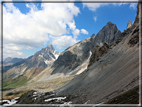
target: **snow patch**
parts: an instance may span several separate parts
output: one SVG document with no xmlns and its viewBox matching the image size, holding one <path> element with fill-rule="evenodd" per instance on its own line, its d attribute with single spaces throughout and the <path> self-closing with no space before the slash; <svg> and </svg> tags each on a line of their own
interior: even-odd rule
<svg viewBox="0 0 142 107">
<path fill-rule="evenodd" d="M 60 101 L 64 99 L 66 99 L 66 97 L 59 97 L 55 98 L 52 98 L 44 100 L 46 102 L 48 102 L 54 100 Z"/>
<path fill-rule="evenodd" d="M 49 61 L 47 60 L 44 61 L 47 65 Z"/>
<path fill-rule="evenodd" d="M 59 54 L 56 54 L 56 51 L 54 51 L 53 54 L 57 60 L 58 56 L 59 58 Z"/>
<path fill-rule="evenodd" d="M 92 54 L 91 50 L 89 53 L 90 53 L 90 54 L 87 60 L 89 60 Z"/>
<path fill-rule="evenodd" d="M 18 97 L 17 97 L 13 99 L 10 100 L 12 101 L 8 100 L 4 100 L 0 101 L 1 102 L 6 102 L 6 103 L 2 105 L 5 106 L 10 106 L 14 104 L 16 104 L 18 98 L 19 100 L 19 97 Z"/>
<path fill-rule="evenodd" d="M 43 58 L 43 55 L 40 55 L 38 56 Z"/>
</svg>

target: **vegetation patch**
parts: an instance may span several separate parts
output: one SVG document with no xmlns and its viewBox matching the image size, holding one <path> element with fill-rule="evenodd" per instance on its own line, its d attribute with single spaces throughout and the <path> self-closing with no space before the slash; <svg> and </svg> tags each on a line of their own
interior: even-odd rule
<svg viewBox="0 0 142 107">
<path fill-rule="evenodd" d="M 21 76 L 23 75 L 19 76 L 16 78 L 11 80 L 3 81 L 3 89 L 10 88 L 16 88 L 22 86 L 26 84 L 28 80 L 26 76 Z"/>
</svg>

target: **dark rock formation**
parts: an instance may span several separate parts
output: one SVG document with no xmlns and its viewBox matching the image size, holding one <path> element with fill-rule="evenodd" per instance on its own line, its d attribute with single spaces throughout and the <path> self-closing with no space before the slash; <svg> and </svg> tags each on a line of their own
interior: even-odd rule
<svg viewBox="0 0 142 107">
<path fill-rule="evenodd" d="M 92 65 L 94 63 L 100 59 L 98 58 L 100 58 L 110 50 L 108 49 L 111 49 L 110 45 L 109 45 L 105 43 L 104 42 L 103 46 L 99 47 L 101 46 L 95 46 L 94 50 L 90 58 L 90 61 L 88 67 Z"/>
<path fill-rule="evenodd" d="M 59 57 L 54 63 L 52 67 L 56 69 L 51 73 L 53 74 L 57 73 L 59 68 L 59 67 L 63 66 L 73 70 L 74 69 L 80 65 L 91 56 L 91 52 L 92 53 L 95 46 L 101 46 L 103 43 L 110 44 L 114 43 L 119 37 L 121 33 L 117 28 L 116 25 L 111 22 L 108 22 L 106 26 L 102 28 L 97 35 L 93 34 L 91 37 L 79 42 L 79 43 L 76 44 L 72 46 L 67 49 L 62 53 L 61 53 Z"/>
</svg>

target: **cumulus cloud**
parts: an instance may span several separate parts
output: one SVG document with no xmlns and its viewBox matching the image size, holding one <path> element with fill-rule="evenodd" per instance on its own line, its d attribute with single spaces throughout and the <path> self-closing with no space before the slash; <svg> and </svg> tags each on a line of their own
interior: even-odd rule
<svg viewBox="0 0 142 107">
<path fill-rule="evenodd" d="M 24 55 L 20 53 L 18 53 L 15 49 L 19 50 L 18 46 L 22 46 L 27 47 L 24 49 L 31 49 L 43 46 L 44 45 L 48 42 L 49 38 L 49 35 L 59 36 L 61 38 L 61 36 L 67 33 L 67 27 L 68 23 L 73 22 L 74 18 L 74 16 L 77 16 L 80 11 L 78 7 L 77 7 L 72 3 L 43 3 L 41 4 L 41 8 L 39 11 L 38 8 L 33 4 L 26 4 L 26 7 L 30 9 L 30 10 L 28 13 L 24 14 L 17 8 L 11 3 L 5 3 L 3 7 L 3 39 L 4 45 L 10 43 L 16 45 L 17 47 L 13 47 L 15 52 L 10 52 L 14 55 L 16 55 L 16 53 L 19 55 Z M 74 24 L 75 28 L 71 27 L 69 28 L 72 30 L 72 34 L 74 31 L 74 36 L 77 36 L 78 34 L 78 30 L 75 25 L 75 21 Z M 74 42 L 76 42 L 76 40 L 72 38 L 74 40 L 71 44 Z M 69 37 L 65 37 L 67 38 L 71 38 L 70 35 Z M 64 36 L 62 37 L 63 39 L 64 37 Z M 7 50 L 9 49 L 4 49 Z"/>
<path fill-rule="evenodd" d="M 69 47 L 70 46 L 71 46 L 76 43 L 80 41 L 78 39 L 77 41 L 74 37 L 73 39 L 72 36 L 71 36 L 63 35 L 65 36 L 56 37 L 52 37 L 52 44 L 58 48 L 59 49 L 63 49 L 64 47 L 64 49 Z"/>
<path fill-rule="evenodd" d="M 86 34 L 88 35 L 88 31 L 84 29 L 81 29 L 81 33 Z"/>
<path fill-rule="evenodd" d="M 78 38 L 76 37 L 80 34 L 80 30 L 76 28 L 75 21 L 73 19 L 73 21 L 68 23 L 69 28 L 71 29 L 74 36 L 74 38 Z"/>
<path fill-rule="evenodd" d="M 74 31 L 72 32 L 74 36 L 74 38 L 78 38 L 76 37 L 80 34 L 80 30 L 78 29 L 74 29 L 76 30 L 72 30 Z"/>
<path fill-rule="evenodd" d="M 21 46 L 17 46 L 13 44 L 4 44 L 3 47 L 3 55 L 5 59 L 7 56 L 12 57 L 18 57 L 22 58 L 27 57 L 20 51 L 25 47 Z"/>
<path fill-rule="evenodd" d="M 17 50 L 22 50 L 22 47 L 14 45 L 15 44 L 5 44 L 4 47 L 4 49 Z"/>
</svg>

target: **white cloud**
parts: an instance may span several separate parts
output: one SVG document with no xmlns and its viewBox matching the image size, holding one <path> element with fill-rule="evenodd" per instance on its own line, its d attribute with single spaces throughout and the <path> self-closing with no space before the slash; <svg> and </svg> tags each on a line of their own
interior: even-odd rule
<svg viewBox="0 0 142 107">
<path fill-rule="evenodd" d="M 81 29 L 81 33 L 86 34 L 88 35 L 88 31 L 84 30 L 86 29 Z"/>
<path fill-rule="evenodd" d="M 108 3 L 83 3 L 83 8 L 86 7 L 90 8 L 89 9 L 89 10 L 94 11 L 96 11 L 96 9 L 102 6 L 108 5 Z"/>
<path fill-rule="evenodd" d="M 80 30 L 78 29 L 74 29 L 76 30 L 72 30 L 74 31 L 72 32 L 74 36 L 74 38 L 78 38 L 76 37 L 80 34 Z"/>
<path fill-rule="evenodd" d="M 75 21 L 73 19 L 73 21 L 68 23 L 69 28 L 71 29 L 74 36 L 74 38 L 78 38 L 76 37 L 80 34 L 80 30 L 76 28 Z"/>
<path fill-rule="evenodd" d="M 19 46 L 17 46 L 13 44 L 8 44 L 6 45 L 5 43 L 4 48 L 4 49 L 17 50 L 21 50 L 23 49 Z"/>
<path fill-rule="evenodd" d="M 35 48 L 40 47 L 46 44 L 49 39 L 49 35 L 59 36 L 63 35 L 67 33 L 67 27 L 68 23 L 73 23 L 73 27 L 72 24 L 70 28 L 72 30 L 72 34 L 74 31 L 74 37 L 78 35 L 78 30 L 75 25 L 75 22 L 73 22 L 74 18 L 74 16 L 77 16 L 80 11 L 78 7 L 77 7 L 72 3 L 43 3 L 41 4 L 41 8 L 39 11 L 38 8 L 33 4 L 26 4 L 26 7 L 31 9 L 30 10 L 27 14 L 25 14 L 21 13 L 19 9 L 15 7 L 12 3 L 5 3 L 4 7 L 3 8 L 3 39 L 4 45 L 7 44 L 13 44 L 18 47 L 12 47 L 14 49 L 11 54 L 9 52 L 9 55 L 13 56 L 14 55 L 23 55 L 19 53 L 17 53 L 17 51 L 21 45 L 23 49 L 23 47 L 26 49 L 31 49 Z M 72 40 L 73 40 L 71 44 L 76 42 L 76 40 L 72 38 Z M 71 38 L 70 35 L 69 37 L 65 37 L 67 38 Z M 6 56 L 6 54 L 8 55 L 8 53 L 5 53 Z M 8 52 L 8 49 L 4 49 L 7 50 Z"/>
<path fill-rule="evenodd" d="M 74 38 L 71 37 L 73 36 L 69 36 L 65 35 L 64 36 L 56 37 L 52 37 L 52 44 L 58 48 L 59 49 L 65 48 L 64 49 L 69 47 L 70 46 L 71 46 L 76 43 L 79 42 L 79 41 Z"/>
<path fill-rule="evenodd" d="M 18 52 L 16 53 L 20 56 L 24 54 L 22 52 Z"/>
<path fill-rule="evenodd" d="M 73 16 L 77 16 L 79 12 L 80 12 L 78 7 L 74 6 L 74 4 L 72 3 L 61 3 L 63 4 L 49 3 L 51 4 L 45 3 L 47 4 L 42 4 L 42 10 L 37 10 L 37 9 L 34 4 L 30 5 L 27 4 L 25 5 L 31 9 L 29 13 L 25 14 L 27 15 L 21 13 L 18 9 L 13 6 L 13 4 L 7 5 L 6 4 L 6 9 L 4 6 L 4 27 L 3 25 L 4 32 L 4 42 L 17 43 L 15 44 L 21 45 L 25 45 L 33 47 L 39 47 L 47 43 L 48 39 L 48 35 L 46 34 L 51 34 L 57 36 L 59 36 L 63 34 L 66 34 L 67 31 L 66 30 L 67 26 L 66 25 L 67 23 L 73 20 Z M 9 10 L 13 12 L 11 14 L 9 11 Z"/>
<path fill-rule="evenodd" d="M 89 10 L 93 11 L 97 11 L 95 10 L 99 8 L 102 6 L 106 6 L 111 4 L 115 6 L 120 6 L 125 4 L 129 4 L 129 2 L 134 1 L 139 1 L 137 0 L 113 0 L 112 3 L 106 3 L 108 2 L 104 3 L 83 3 L 83 8 L 86 7 L 90 8 L 89 9 Z M 86 1 L 98 1 L 100 0 L 84 0 Z M 135 5 L 131 3 L 130 3 L 130 7 L 136 7 L 132 5 Z M 121 3 L 113 3 L 113 1 L 117 1 Z M 103 0 L 106 1 L 110 2 L 110 0 Z M 83 1 L 85 1 L 83 0 L 81 0 Z"/>
<path fill-rule="evenodd" d="M 130 8 L 133 8 L 135 10 L 137 7 L 137 3 L 130 3 Z"/>
<path fill-rule="evenodd" d="M 16 57 L 23 58 L 26 56 L 21 52 L 20 52 L 23 48 L 24 50 L 24 46 L 18 46 L 14 44 L 4 44 L 3 47 L 3 54 L 4 58 L 9 57 L 7 56 L 12 57 Z"/>
<path fill-rule="evenodd" d="M 70 29 L 74 30 L 76 28 L 74 19 L 72 22 L 68 22 L 68 24 L 70 28 Z"/>
<path fill-rule="evenodd" d="M 93 18 L 95 22 L 97 21 L 97 17 L 96 16 Z"/>
</svg>

